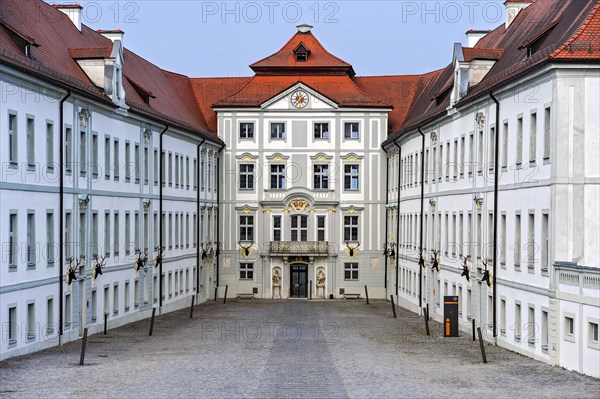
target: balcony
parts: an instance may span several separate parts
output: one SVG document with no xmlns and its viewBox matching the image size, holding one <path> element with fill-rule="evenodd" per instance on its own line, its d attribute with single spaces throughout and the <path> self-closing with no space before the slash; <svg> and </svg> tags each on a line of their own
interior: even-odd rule
<svg viewBox="0 0 600 399">
<path fill-rule="evenodd" d="M 329 243 L 326 241 L 271 241 L 269 248 L 269 256 L 287 256 L 291 255 L 314 256 L 329 256 Z"/>
</svg>

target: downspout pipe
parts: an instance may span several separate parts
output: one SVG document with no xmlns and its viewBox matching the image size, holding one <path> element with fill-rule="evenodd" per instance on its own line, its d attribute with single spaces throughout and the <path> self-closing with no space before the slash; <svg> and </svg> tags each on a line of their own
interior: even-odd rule
<svg viewBox="0 0 600 399">
<path fill-rule="evenodd" d="M 217 222 L 216 220 L 217 250 L 215 253 L 219 252 L 216 258 L 216 286 L 219 287 L 219 281 L 220 259 L 220 251 L 219 247 L 221 240 L 220 242 L 220 207 L 221 199 L 220 201 L 221 192 L 220 169 L 221 162 L 217 162 L 215 169 L 216 177 L 217 199 Z M 218 158 L 220 161 L 220 155 L 223 150 L 226 147 L 222 145 L 218 152 L 219 155 Z"/>
<path fill-rule="evenodd" d="M 425 147 L 425 136 L 420 127 L 417 128 L 417 129 L 421 136 L 422 141 L 421 146 L 421 163 L 420 182 L 421 186 L 420 201 L 420 227 L 419 231 L 420 235 L 419 242 L 419 248 L 421 252 L 420 256 L 425 256 L 423 244 L 424 234 L 423 225 L 424 227 L 424 193 L 425 189 L 424 180 L 425 159 L 424 161 Z M 419 266 L 420 271 L 419 290 L 419 308 L 422 309 L 423 296 L 422 295 L 423 267 Z"/>
<path fill-rule="evenodd" d="M 159 222 L 160 226 L 159 237 L 159 244 L 158 253 L 162 254 L 164 246 L 163 243 L 163 196 L 164 176 L 163 173 L 164 166 L 163 147 L 163 135 L 169 130 L 169 125 L 166 125 L 164 129 L 160 132 L 159 139 L 160 166 L 159 177 Z M 160 255 L 159 272 L 159 308 L 163 307 L 162 306 L 163 300 L 163 266 L 164 256 Z"/>
<path fill-rule="evenodd" d="M 64 102 L 73 94 L 68 89 L 66 95 L 59 101 L 59 127 L 60 125 L 59 154 L 60 163 L 59 168 L 59 210 L 60 214 L 59 219 L 59 274 L 59 346 L 62 340 L 64 319 L 63 302 L 64 287 L 63 286 L 64 270 L 63 266 L 64 258 L 65 237 L 64 232 L 64 181 L 64 144 L 65 140 L 64 135 Z"/>
<path fill-rule="evenodd" d="M 199 293 L 200 283 L 200 268 L 201 270 L 200 245 L 201 240 L 200 233 L 200 191 L 200 174 L 197 169 L 201 162 L 200 158 L 201 152 L 201 147 L 205 141 L 204 137 L 201 142 L 197 146 L 197 157 L 196 172 L 196 182 L 195 182 L 197 194 L 196 205 L 196 247 L 197 251 L 196 256 L 197 263 L 196 270 L 196 295 L 200 294 Z"/>
<path fill-rule="evenodd" d="M 385 209 L 385 237 L 386 253 L 387 251 L 387 242 L 389 223 L 389 218 L 387 212 L 387 205 L 389 201 L 389 163 L 388 152 L 382 144 L 381 148 L 386 154 L 386 187 L 385 191 L 386 195 L 386 201 L 384 209 Z M 387 254 L 384 258 L 384 262 L 385 266 L 384 271 L 384 288 L 386 291 L 386 299 L 387 297 L 387 290 L 388 268 L 388 258 Z"/>
<path fill-rule="evenodd" d="M 399 155 L 398 181 L 397 204 L 397 221 L 396 225 L 397 229 L 396 234 L 396 240 L 399 249 L 400 237 L 400 197 L 401 187 L 402 165 L 401 146 L 394 139 L 394 144 L 398 147 Z M 397 254 L 395 280 L 395 290 L 396 288 L 395 294 L 398 295 L 399 268 L 398 266 L 399 260 L 399 251 L 398 249 Z"/>
<path fill-rule="evenodd" d="M 497 337 L 497 281 L 496 277 L 497 273 L 497 231 L 498 197 L 499 175 L 500 175 L 498 167 L 499 163 L 499 144 L 500 108 L 500 104 L 496 97 L 494 96 L 492 91 L 489 92 L 490 96 L 496 105 L 495 116 L 495 124 L 494 173 L 494 197 L 493 220 L 493 238 L 492 281 L 493 319 L 493 331 L 494 343 L 496 343 Z"/>
</svg>

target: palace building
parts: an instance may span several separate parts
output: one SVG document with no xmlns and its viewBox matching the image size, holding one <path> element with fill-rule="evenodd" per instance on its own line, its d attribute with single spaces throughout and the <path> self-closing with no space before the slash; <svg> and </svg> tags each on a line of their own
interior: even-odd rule
<svg viewBox="0 0 600 399">
<path fill-rule="evenodd" d="M 427 308 L 432 319 L 443 321 L 443 296 L 458 296 L 461 330 L 469 332 L 473 321 L 485 331 L 487 340 L 536 359 L 598 377 L 600 305 L 600 153 L 600 6 L 597 1 L 505 1 L 507 21 L 492 31 L 468 31 L 465 44 L 455 43 L 446 67 L 419 75 L 359 76 L 352 65 L 327 51 L 313 33 L 313 27 L 304 23 L 278 51 L 251 64 L 251 77 L 192 78 L 163 70 L 125 48 L 123 31 L 95 31 L 81 23 L 81 5 L 50 5 L 38 0 L 4 2 L 0 13 L 1 119 L 0 239 L 3 249 L 0 274 L 1 360 L 80 338 L 84 327 L 99 330 L 148 317 L 154 308 L 166 312 L 218 297 L 277 299 L 300 298 L 324 300 L 363 297 L 367 286 L 370 298 L 389 299 L 419 314 Z"/>
</svg>

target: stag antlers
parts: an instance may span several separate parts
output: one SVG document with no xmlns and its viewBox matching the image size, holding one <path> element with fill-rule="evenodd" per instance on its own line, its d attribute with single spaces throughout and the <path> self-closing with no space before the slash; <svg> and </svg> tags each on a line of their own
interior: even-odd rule
<svg viewBox="0 0 600 399">
<path fill-rule="evenodd" d="M 384 243 L 383 255 L 385 256 L 389 256 L 391 258 L 395 258 L 396 254 L 395 250 L 396 244 L 397 243 L 386 243 L 388 242 Z"/>
<path fill-rule="evenodd" d="M 464 256 L 462 259 L 462 272 L 461 277 L 466 277 L 466 281 L 470 281 L 470 268 L 468 264 L 468 260 L 469 256 Z"/>
<path fill-rule="evenodd" d="M 154 267 L 155 269 L 159 266 L 158 265 L 162 263 L 164 251 L 164 248 L 155 247 L 157 248 L 155 249 L 157 252 L 154 259 Z"/>
<path fill-rule="evenodd" d="M 482 282 L 486 282 L 489 288 L 492 284 L 492 276 L 491 271 L 488 267 L 487 262 L 487 260 L 482 260 L 483 269 L 483 275 L 481 280 Z"/>
<path fill-rule="evenodd" d="M 69 266 L 67 269 L 65 283 L 66 281 L 67 286 L 70 286 L 73 281 L 77 279 L 75 267 L 73 266 L 74 258 L 75 257 L 70 257 L 69 260 Z"/>
<path fill-rule="evenodd" d="M 439 251 L 437 250 L 432 250 L 432 254 L 431 258 L 432 262 L 432 270 L 436 270 L 438 272 L 440 271 L 439 258 Z"/>
<path fill-rule="evenodd" d="M 146 261 L 147 263 L 148 256 L 148 252 L 149 251 L 145 250 L 143 256 L 141 250 L 139 250 L 135 252 L 139 253 L 138 254 L 135 264 L 135 271 L 138 272 L 140 268 L 146 267 L 145 266 Z"/>
<path fill-rule="evenodd" d="M 418 251 L 419 259 L 419 263 L 420 267 L 425 268 L 425 265 L 426 261 L 425 257 L 421 248 L 419 248 L 419 253 Z"/>
<path fill-rule="evenodd" d="M 102 269 L 106 262 L 105 261 L 105 257 L 96 256 L 94 263 L 92 266 L 92 277 L 95 281 L 98 275 L 102 275 Z"/>
<path fill-rule="evenodd" d="M 241 248 L 243 251 L 243 256 L 246 257 L 250 256 L 250 250 L 253 244 L 251 242 L 250 244 L 246 246 L 242 245 L 241 241 L 239 241 L 238 244 Z"/>
<path fill-rule="evenodd" d="M 359 246 L 360 246 L 360 242 L 357 242 L 356 246 L 352 247 L 349 244 L 349 242 L 345 242 L 345 244 L 348 250 L 348 254 L 351 258 L 355 256 L 355 250 L 356 252 Z"/>
</svg>

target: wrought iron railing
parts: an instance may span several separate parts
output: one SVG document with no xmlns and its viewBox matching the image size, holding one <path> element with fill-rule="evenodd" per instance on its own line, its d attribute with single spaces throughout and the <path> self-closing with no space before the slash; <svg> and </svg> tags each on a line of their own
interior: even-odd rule
<svg viewBox="0 0 600 399">
<path fill-rule="evenodd" d="M 270 255 L 329 255 L 329 243 L 326 241 L 271 241 L 269 251 Z"/>
</svg>

